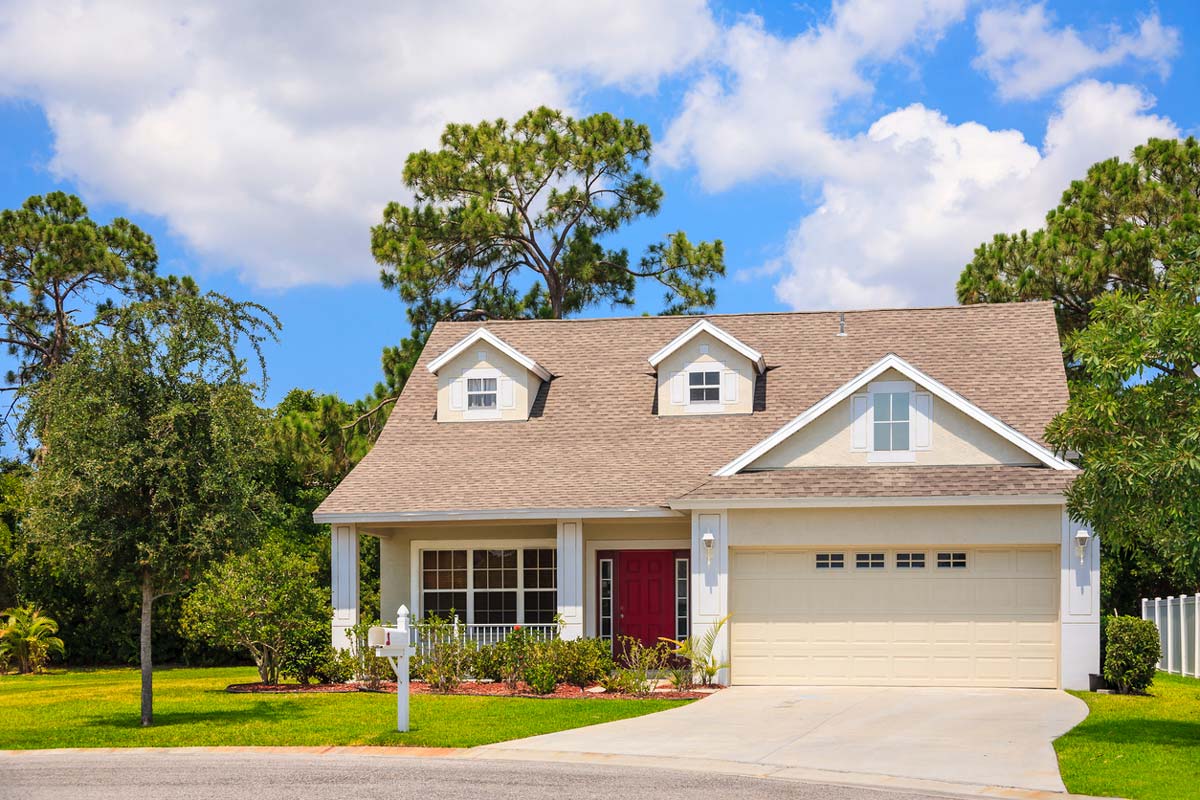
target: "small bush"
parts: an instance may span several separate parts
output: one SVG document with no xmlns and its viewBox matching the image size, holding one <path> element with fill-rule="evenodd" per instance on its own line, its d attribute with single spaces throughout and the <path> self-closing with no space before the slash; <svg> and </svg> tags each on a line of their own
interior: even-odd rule
<svg viewBox="0 0 1200 800">
<path fill-rule="evenodd" d="M 363 619 L 349 630 L 351 647 L 348 651 L 355 679 L 361 682 L 371 689 L 378 690 L 384 681 L 390 680 L 395 676 L 390 663 L 386 658 L 375 655 L 374 649 L 368 647 L 368 633 L 370 628 L 380 624 L 378 620 Z"/>
<path fill-rule="evenodd" d="M 553 693 L 558 686 L 558 676 L 554 664 L 548 660 L 540 660 L 530 664 L 527 668 L 525 674 L 525 681 L 534 693 L 544 695 Z"/>
<path fill-rule="evenodd" d="M 502 677 L 502 661 L 500 653 L 495 645 L 486 645 L 476 648 L 468 673 L 476 680 L 500 681 Z"/>
<path fill-rule="evenodd" d="M 622 637 L 621 644 L 626 666 L 617 669 L 614 685 L 621 691 L 641 697 L 647 696 L 653 692 L 660 673 L 668 666 L 671 656 L 667 643 L 659 642 L 656 646 L 650 647 L 631 637 Z"/>
<path fill-rule="evenodd" d="M 585 688 L 603 680 L 614 668 L 610 644 L 604 640 L 593 638 L 580 638 L 572 640 L 554 640 L 547 644 L 554 662 L 559 682 Z"/>
<path fill-rule="evenodd" d="M 1108 620 L 1106 627 L 1106 651 L 1104 663 L 1104 679 L 1120 693 L 1143 693 L 1151 684 L 1155 675 L 1157 663 L 1161 656 L 1161 646 L 1158 631 L 1153 622 L 1129 616 L 1114 616 Z"/>
<path fill-rule="evenodd" d="M 65 648 L 62 639 L 58 637 L 58 623 L 31 605 L 6 609 L 1 613 L 4 618 L 0 623 L 0 673 L 7 671 L 9 660 L 15 661 L 20 673 L 40 672 L 52 654 L 65 655 Z"/>
<path fill-rule="evenodd" d="M 419 671 L 432 690 L 439 692 L 449 692 L 458 687 L 466 678 L 475 660 L 477 649 L 475 643 L 466 638 L 465 626 L 457 625 L 446 619 L 431 617 L 422 623 L 421 636 L 428 643 L 426 651 L 420 660 Z"/>
<path fill-rule="evenodd" d="M 524 627 L 516 626 L 505 639 L 492 646 L 498 664 L 500 677 L 511 692 L 516 692 L 520 681 L 526 678 L 526 671 L 531 659 L 537 655 L 537 647 L 539 643 Z"/>
</svg>

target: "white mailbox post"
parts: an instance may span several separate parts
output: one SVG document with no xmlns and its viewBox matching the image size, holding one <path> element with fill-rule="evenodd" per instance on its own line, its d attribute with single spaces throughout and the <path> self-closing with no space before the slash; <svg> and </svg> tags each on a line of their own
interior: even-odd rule
<svg viewBox="0 0 1200 800">
<path fill-rule="evenodd" d="M 368 632 L 368 646 L 373 647 L 377 656 L 387 658 L 395 672 L 397 685 L 397 731 L 406 733 L 409 729 L 409 660 L 416 650 L 410 645 L 409 609 L 402 605 L 398 610 L 396 627 L 372 627 Z"/>
</svg>

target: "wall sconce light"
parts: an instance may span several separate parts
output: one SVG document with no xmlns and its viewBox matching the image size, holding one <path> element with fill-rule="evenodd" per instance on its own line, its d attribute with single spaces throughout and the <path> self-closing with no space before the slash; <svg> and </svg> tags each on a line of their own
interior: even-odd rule
<svg viewBox="0 0 1200 800">
<path fill-rule="evenodd" d="M 712 554 L 715 541 L 715 537 L 713 533 L 707 532 L 702 535 L 701 540 L 705 548 L 706 560 L 706 564 L 711 564 Z"/>
<path fill-rule="evenodd" d="M 1085 563 L 1085 558 L 1087 546 L 1090 540 L 1091 536 L 1090 532 L 1086 529 L 1079 529 L 1075 536 L 1076 550 L 1080 564 Z"/>
</svg>

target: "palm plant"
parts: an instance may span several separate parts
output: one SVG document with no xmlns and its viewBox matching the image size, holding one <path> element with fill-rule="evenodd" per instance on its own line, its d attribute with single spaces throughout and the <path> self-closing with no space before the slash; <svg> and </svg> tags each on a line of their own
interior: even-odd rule
<svg viewBox="0 0 1200 800">
<path fill-rule="evenodd" d="M 32 605 L 9 608 L 0 613 L 4 618 L 0 626 L 0 661 L 15 660 L 19 673 L 39 672 L 52 654 L 65 655 L 65 647 L 62 639 L 56 636 L 60 627 L 54 619 L 44 615 Z"/>
<path fill-rule="evenodd" d="M 678 640 L 662 637 L 662 641 L 673 645 L 672 655 L 685 659 L 691 667 L 691 674 L 700 676 L 701 685 L 710 686 L 720 670 L 729 667 L 728 661 L 718 661 L 714 653 L 721 630 L 729 618 L 728 614 L 707 629 L 705 633 L 699 637 L 692 635 L 683 640 Z"/>
</svg>

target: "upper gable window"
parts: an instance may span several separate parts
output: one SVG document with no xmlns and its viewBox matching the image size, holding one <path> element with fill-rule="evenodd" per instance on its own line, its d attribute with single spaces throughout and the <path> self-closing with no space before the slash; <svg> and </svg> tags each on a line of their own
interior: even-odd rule
<svg viewBox="0 0 1200 800">
<path fill-rule="evenodd" d="M 539 381 L 548 381 L 552 376 L 544 367 L 515 349 L 484 328 L 478 328 L 427 364 L 427 369 L 437 377 L 437 421 L 442 422 L 461 422 L 495 420 L 518 421 L 527 420 L 540 387 Z"/>
<path fill-rule="evenodd" d="M 910 392 L 877 392 L 872 394 L 874 437 L 874 450 L 882 452 L 887 451 L 910 451 Z"/>
<path fill-rule="evenodd" d="M 688 372 L 688 404 L 721 403 L 721 370 L 710 370 L 699 369 Z"/>
<path fill-rule="evenodd" d="M 918 391 L 912 381 L 877 381 L 869 384 L 867 393 L 855 395 L 851 398 L 851 450 L 867 451 L 867 461 L 887 463 L 912 462 L 916 460 L 916 451 L 931 449 L 931 426 L 932 394 Z"/>
</svg>

